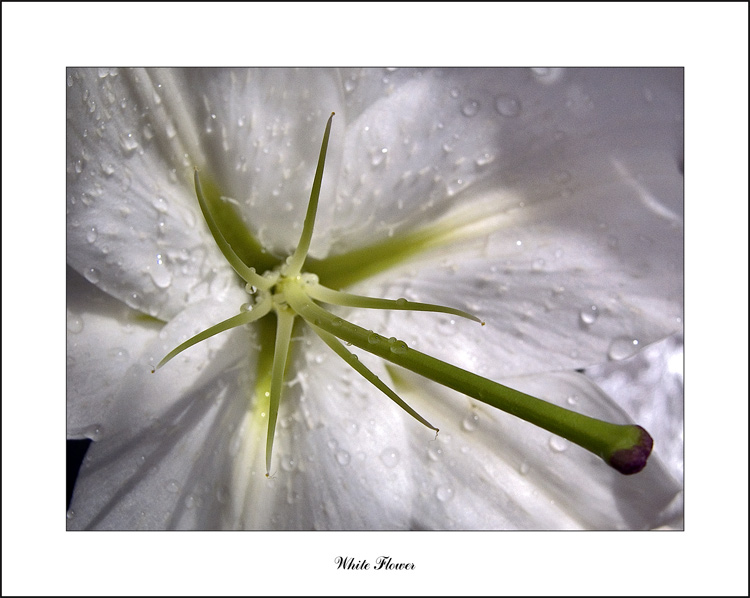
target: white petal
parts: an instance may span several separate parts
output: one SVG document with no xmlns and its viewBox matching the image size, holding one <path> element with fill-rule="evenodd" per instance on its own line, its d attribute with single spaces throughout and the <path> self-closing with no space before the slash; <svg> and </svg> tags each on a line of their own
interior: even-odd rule
<svg viewBox="0 0 750 598">
<path fill-rule="evenodd" d="M 178 83 L 169 70 L 101 72 L 95 69 L 69 70 L 67 96 L 67 263 L 90 281 L 135 309 L 162 319 L 175 315 L 185 303 L 205 296 L 210 283 L 213 292 L 220 293 L 229 285 L 236 284 L 230 269 L 213 242 L 200 214 L 192 183 L 192 167 L 205 161 L 197 144 L 195 125 L 184 108 L 186 88 Z"/>
<path fill-rule="evenodd" d="M 200 139 L 207 160 L 206 169 L 223 193 L 237 203 L 248 227 L 258 238 L 267 250 L 281 254 L 290 253 L 299 239 L 315 172 L 326 122 L 332 110 L 340 114 L 335 118 L 327 158 L 320 205 L 333 205 L 335 183 L 341 158 L 345 118 L 339 74 L 333 69 L 281 69 L 198 69 L 185 72 L 187 84 L 195 92 L 193 100 L 194 118 L 201 124 Z"/>
<path fill-rule="evenodd" d="M 681 71 L 665 69 L 570 69 L 546 80 L 533 72 L 520 69 L 450 69 L 404 76 L 392 87 L 381 86 L 384 96 L 363 111 L 347 129 L 342 176 L 338 184 L 339 202 L 335 227 L 339 251 L 402 230 L 422 225 L 426 216 L 433 217 L 491 187 L 504 192 L 496 196 L 490 215 L 515 207 L 569 195 L 627 173 L 631 195 L 644 183 L 655 200 L 640 199 L 658 212 L 671 218 L 680 217 L 681 184 L 676 187 L 669 178 L 666 187 L 648 188 L 648 184 L 681 169 Z"/>
<path fill-rule="evenodd" d="M 152 342 L 158 335 L 161 325 L 158 321 L 148 319 L 98 289 L 69 269 L 67 280 L 67 334 L 66 338 L 67 358 L 67 429 L 69 438 L 87 437 L 98 440 L 107 428 L 105 421 L 115 394 L 127 370 L 137 362 L 148 343 Z M 146 364 L 142 364 L 147 374 Z"/>
<path fill-rule="evenodd" d="M 254 370 L 256 341 L 252 330 L 236 329 L 222 333 L 183 352 L 154 374 L 150 370 L 167 352 L 197 332 L 232 315 L 235 307 L 205 299 L 193 305 L 165 326 L 137 356 L 131 356 L 132 365 L 91 399 L 105 404 L 99 436 L 90 448 L 80 472 L 71 507 L 75 514 L 68 522 L 71 528 L 92 527 L 118 529 L 160 528 L 187 525 L 176 515 L 180 496 L 186 500 L 192 491 L 196 499 L 206 494 L 218 492 L 222 485 L 206 489 L 202 480 L 211 479 L 217 464 L 225 463 L 224 439 L 228 438 L 227 426 L 234 430 L 235 420 L 223 417 L 235 404 L 226 397 L 233 397 L 242 404 L 249 398 L 238 391 L 242 374 Z M 200 528 L 218 525 L 210 508 L 200 514 Z M 184 490 L 187 480 L 194 484 L 191 491 Z M 222 451 L 211 449 L 221 443 Z M 191 525 L 199 523 L 191 518 Z"/>
<path fill-rule="evenodd" d="M 681 514 L 681 486 L 654 455 L 641 473 L 631 476 L 622 476 L 591 453 L 544 430 L 405 373 L 403 381 L 420 391 L 405 398 L 413 398 L 413 406 L 431 414 L 441 431 L 434 445 L 425 451 L 414 451 L 421 463 L 421 470 L 414 466 L 419 493 L 414 506 L 415 524 L 422 528 L 457 529 L 647 529 L 670 523 Z M 631 421 L 620 408 L 582 375 L 570 372 L 506 380 L 509 386 L 580 412 L 617 423 Z"/>
</svg>

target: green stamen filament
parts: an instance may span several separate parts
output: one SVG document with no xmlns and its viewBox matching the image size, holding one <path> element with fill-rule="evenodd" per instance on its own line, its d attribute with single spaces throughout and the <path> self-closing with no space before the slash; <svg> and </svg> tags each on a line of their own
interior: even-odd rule
<svg viewBox="0 0 750 598">
<path fill-rule="evenodd" d="M 440 431 L 431 424 L 414 410 L 393 391 L 386 385 L 378 377 L 359 361 L 358 357 L 349 351 L 339 342 L 335 336 L 312 324 L 312 328 L 321 339 L 338 355 L 369 382 L 389 397 L 400 407 L 419 422 L 436 432 Z"/>
<path fill-rule="evenodd" d="M 294 312 L 283 306 L 274 308 L 278 317 L 271 379 L 268 428 L 266 452 L 266 477 L 270 473 L 272 451 L 279 406 L 289 348 L 295 316 Z"/>
<path fill-rule="evenodd" d="M 196 193 L 201 210 L 215 241 L 227 260 L 241 278 L 242 278 L 248 283 L 258 288 L 266 290 L 271 288 L 275 281 L 257 274 L 254 268 L 248 266 L 240 259 L 226 240 L 217 225 L 210 211 L 201 186 L 197 168 L 196 167 L 194 177 Z"/>
<path fill-rule="evenodd" d="M 300 240 L 294 253 L 288 263 L 288 268 L 287 275 L 294 276 L 300 274 L 301 269 L 306 259 L 312 237 L 321 186 L 325 160 L 330 133 L 332 119 L 335 113 L 332 112 L 327 122 L 322 143 L 308 207 Z"/>
<path fill-rule="evenodd" d="M 419 311 L 444 313 L 466 318 L 484 324 L 479 318 L 462 310 L 443 306 L 409 301 L 403 298 L 393 300 L 387 299 L 366 297 L 335 290 L 319 285 L 310 285 L 306 292 L 312 298 L 329 304 L 359 308 Z"/>
<path fill-rule="evenodd" d="M 257 320 L 268 314 L 271 308 L 270 297 L 256 305 L 251 311 L 244 312 L 234 316 L 209 328 L 194 336 L 178 346 L 165 356 L 152 371 L 159 369 L 180 353 L 194 345 L 215 335 L 235 327 L 241 326 Z"/>
</svg>

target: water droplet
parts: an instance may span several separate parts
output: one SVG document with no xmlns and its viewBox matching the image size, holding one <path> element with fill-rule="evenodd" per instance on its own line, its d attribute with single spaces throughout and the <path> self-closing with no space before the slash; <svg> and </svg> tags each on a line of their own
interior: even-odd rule
<svg viewBox="0 0 750 598">
<path fill-rule="evenodd" d="M 368 337 L 368 342 L 371 344 L 377 344 L 381 338 L 381 336 L 376 333 L 372 332 Z"/>
<path fill-rule="evenodd" d="M 475 159 L 476 166 L 484 166 L 494 161 L 495 157 L 492 153 L 484 153 Z"/>
<path fill-rule="evenodd" d="M 168 213 L 168 204 L 165 198 L 161 197 L 157 197 L 152 203 L 153 207 L 160 213 Z"/>
<path fill-rule="evenodd" d="M 521 105 L 517 99 L 509 95 L 500 95 L 496 98 L 495 105 L 498 112 L 501 116 L 510 118 L 518 116 L 521 111 Z"/>
<path fill-rule="evenodd" d="M 519 470 L 522 475 L 527 475 L 530 469 L 530 466 L 525 462 L 524 462 L 520 464 Z"/>
<path fill-rule="evenodd" d="M 591 306 L 584 308 L 580 311 L 580 320 L 584 325 L 589 326 L 593 324 L 598 319 L 599 315 L 598 309 L 596 305 L 591 305 Z"/>
<path fill-rule="evenodd" d="M 101 437 L 102 432 L 102 428 L 99 424 L 88 427 L 84 432 L 85 436 L 93 441 L 98 441 Z"/>
<path fill-rule="evenodd" d="M 115 170 L 113 165 L 108 163 L 100 163 L 100 166 L 103 173 L 107 178 L 113 174 L 114 174 Z"/>
<path fill-rule="evenodd" d="M 100 273 L 98 269 L 94 268 L 89 268 L 83 272 L 86 279 L 90 282 L 94 284 L 98 283 L 100 279 Z"/>
<path fill-rule="evenodd" d="M 558 453 L 566 451 L 570 442 L 560 437 L 556 436 L 551 436 L 549 440 L 549 445 L 551 450 Z"/>
<path fill-rule="evenodd" d="M 191 509 L 195 507 L 196 505 L 196 501 L 195 497 L 191 494 L 190 494 L 185 497 L 185 501 L 184 502 L 187 509 Z"/>
<path fill-rule="evenodd" d="M 290 472 L 295 469 L 297 464 L 293 457 L 289 455 L 284 455 L 281 459 L 281 466 L 284 471 Z"/>
<path fill-rule="evenodd" d="M 572 406 L 576 405 L 578 401 L 578 399 L 576 395 L 571 395 L 567 397 L 567 403 Z"/>
<path fill-rule="evenodd" d="M 82 318 L 80 316 L 69 311 L 67 311 L 67 330 L 74 334 L 80 333 L 84 327 Z"/>
<path fill-rule="evenodd" d="M 403 341 L 394 339 L 393 343 L 389 338 L 390 351 L 395 354 L 404 354 L 407 352 L 408 348 L 407 344 Z"/>
<path fill-rule="evenodd" d="M 473 117 L 479 112 L 480 106 L 479 102 L 475 100 L 471 99 L 463 103 L 461 109 L 462 114 L 468 117 Z"/>
<path fill-rule="evenodd" d="M 443 455 L 443 451 L 439 448 L 435 449 L 431 448 L 428 448 L 427 453 L 429 458 L 434 461 L 437 461 L 441 459 Z"/>
<path fill-rule="evenodd" d="M 132 155 L 138 147 L 138 143 L 135 139 L 132 133 L 128 133 L 127 135 L 121 136 L 120 141 L 121 150 L 126 157 L 128 157 Z"/>
<path fill-rule="evenodd" d="M 141 298 L 139 294 L 134 292 L 129 294 L 126 298 L 125 301 L 126 304 L 133 309 L 140 309 L 142 302 Z"/>
<path fill-rule="evenodd" d="M 350 454 L 344 450 L 336 451 L 336 460 L 340 465 L 345 466 L 349 464 L 351 459 Z"/>
<path fill-rule="evenodd" d="M 383 463 L 387 468 L 391 468 L 395 467 L 398 463 L 400 459 L 400 455 L 398 451 L 394 448 L 388 447 L 381 453 L 380 458 Z"/>
<path fill-rule="evenodd" d="M 124 360 L 129 358 L 129 352 L 125 348 L 119 347 L 110 349 L 107 353 L 109 357 L 120 360 Z"/>
<path fill-rule="evenodd" d="M 608 353 L 609 360 L 620 360 L 625 359 L 633 355 L 637 352 L 639 345 L 639 341 L 630 337 L 622 336 L 614 339 L 610 345 Z"/>
<path fill-rule="evenodd" d="M 332 325 L 335 327 L 339 327 L 343 324 L 343 320 L 340 318 L 336 318 L 332 321 Z"/>
<path fill-rule="evenodd" d="M 180 488 L 178 482 L 174 480 L 171 480 L 167 482 L 166 486 L 167 490 L 171 493 L 175 493 L 179 492 Z"/>
<path fill-rule="evenodd" d="M 172 276 L 170 271 L 166 267 L 161 259 L 160 253 L 157 257 L 157 264 L 148 268 L 148 272 L 155 286 L 161 289 L 169 287 L 172 281 Z"/>
<path fill-rule="evenodd" d="M 407 300 L 404 298 L 398 298 L 396 301 L 396 305 L 398 305 L 400 307 L 405 307 L 407 304 Z"/>
<path fill-rule="evenodd" d="M 462 423 L 462 426 L 465 431 L 471 432 L 477 429 L 479 422 L 479 418 L 477 414 L 472 414 L 465 417 Z"/>
<path fill-rule="evenodd" d="M 67 511 L 66 516 L 67 519 L 70 520 L 74 519 L 76 515 L 75 511 L 71 509 Z"/>
<path fill-rule="evenodd" d="M 436 490 L 435 495 L 440 502 L 446 502 L 453 498 L 454 494 L 454 490 L 450 487 L 446 486 L 439 486 Z"/>
</svg>

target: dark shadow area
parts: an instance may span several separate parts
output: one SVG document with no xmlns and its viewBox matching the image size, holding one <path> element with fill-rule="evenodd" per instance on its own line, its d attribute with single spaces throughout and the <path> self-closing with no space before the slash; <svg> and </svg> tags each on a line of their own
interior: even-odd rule
<svg viewBox="0 0 750 598">
<path fill-rule="evenodd" d="M 81 439 L 79 440 L 67 440 L 66 455 L 67 453 L 67 480 L 66 484 L 67 490 L 67 494 L 66 509 L 70 507 L 73 492 L 80 467 L 87 451 L 92 441 L 89 439 Z"/>
</svg>

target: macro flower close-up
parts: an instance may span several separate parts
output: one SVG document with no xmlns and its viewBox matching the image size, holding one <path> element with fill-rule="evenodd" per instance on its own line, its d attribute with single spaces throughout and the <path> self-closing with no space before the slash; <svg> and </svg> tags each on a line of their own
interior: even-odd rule
<svg viewBox="0 0 750 598">
<path fill-rule="evenodd" d="M 682 69 L 68 69 L 67 73 L 67 430 L 69 439 L 91 439 L 67 514 L 68 529 L 315 529 L 354 530 L 461 529 L 650 529 L 682 526 L 682 393 L 652 391 L 664 377 L 629 374 L 663 346 L 675 354 L 682 330 L 683 274 Z M 615 470 L 603 451 L 584 448 L 576 428 L 566 438 L 493 404 L 495 382 L 587 417 L 647 432 L 654 446 L 645 468 Z M 594 381 L 609 376 L 608 395 Z"/>
</svg>

